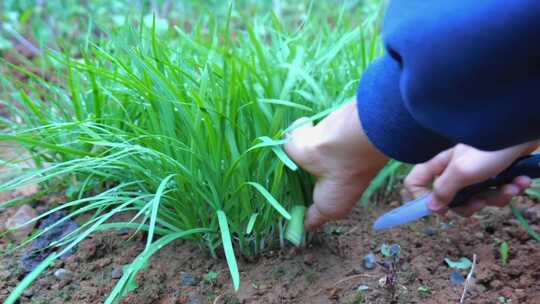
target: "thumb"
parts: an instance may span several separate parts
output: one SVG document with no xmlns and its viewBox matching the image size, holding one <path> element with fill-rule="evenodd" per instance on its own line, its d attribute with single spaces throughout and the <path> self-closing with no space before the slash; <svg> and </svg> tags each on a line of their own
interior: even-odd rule
<svg viewBox="0 0 540 304">
<path fill-rule="evenodd" d="M 306 148 L 306 144 L 309 143 L 311 135 L 310 133 L 313 128 L 313 122 L 306 117 L 302 117 L 297 120 L 291 125 L 294 129 L 289 133 L 285 134 L 285 137 L 289 140 L 284 146 L 285 151 L 293 160 L 298 161 L 302 159 L 304 153 Z"/>
<path fill-rule="evenodd" d="M 404 181 L 404 185 L 408 192 L 415 198 L 419 197 L 431 190 L 431 185 L 434 179 L 444 171 L 448 164 L 451 158 L 453 149 L 441 152 L 430 160 L 424 163 L 416 165 L 407 176 Z"/>
<path fill-rule="evenodd" d="M 307 231 L 312 231 L 321 226 L 330 220 L 329 218 L 322 213 L 320 211 L 317 206 L 318 205 L 312 204 L 314 205 L 311 205 L 306 213 L 304 225 Z"/>
</svg>

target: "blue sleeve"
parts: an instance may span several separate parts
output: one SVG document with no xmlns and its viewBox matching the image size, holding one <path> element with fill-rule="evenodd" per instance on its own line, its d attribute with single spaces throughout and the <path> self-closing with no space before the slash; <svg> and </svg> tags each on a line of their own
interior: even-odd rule
<svg viewBox="0 0 540 304">
<path fill-rule="evenodd" d="M 359 115 L 366 133 L 375 146 L 388 156 L 406 162 L 417 163 L 427 160 L 439 152 L 458 143 L 463 143 L 485 150 L 495 150 L 540 138 L 540 0 L 492 0 L 488 1 L 452 0 L 391 0 L 385 16 L 383 31 L 385 55 L 373 63 L 363 75 L 357 94 Z"/>
</svg>

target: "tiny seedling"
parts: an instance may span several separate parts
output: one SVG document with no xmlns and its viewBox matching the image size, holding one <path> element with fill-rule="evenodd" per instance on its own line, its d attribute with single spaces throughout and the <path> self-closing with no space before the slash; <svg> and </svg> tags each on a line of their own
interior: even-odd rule
<svg viewBox="0 0 540 304">
<path fill-rule="evenodd" d="M 474 275 L 475 267 L 477 262 L 477 258 L 476 254 L 473 254 L 473 260 L 470 266 L 470 270 L 467 276 L 464 284 L 464 288 L 460 300 L 460 304 L 466 303 L 465 302 L 468 290 L 473 286 L 474 282 Z"/>
<path fill-rule="evenodd" d="M 380 285 L 387 290 L 390 301 L 393 304 L 396 300 L 396 293 L 398 285 L 399 273 L 404 260 L 400 257 L 401 249 L 398 244 L 393 244 L 389 246 L 384 243 L 381 248 L 381 253 L 388 258 L 386 261 L 381 262 L 377 262 L 382 269 L 385 275 L 380 281 Z"/>
<path fill-rule="evenodd" d="M 417 292 L 422 295 L 426 295 L 430 293 L 431 293 L 431 289 L 427 286 L 421 286 L 417 288 Z"/>
<path fill-rule="evenodd" d="M 471 267 L 472 263 L 469 259 L 465 257 L 461 257 L 460 259 L 456 261 L 452 261 L 451 259 L 447 258 L 444 259 L 448 266 L 453 269 L 458 269 L 463 270 L 468 269 Z"/>
<path fill-rule="evenodd" d="M 502 266 L 506 266 L 507 262 L 508 262 L 509 252 L 509 246 L 507 242 L 504 241 L 500 243 L 499 248 L 500 258 Z"/>
<path fill-rule="evenodd" d="M 203 278 L 204 281 L 211 285 L 214 285 L 217 279 L 218 275 L 218 273 L 213 271 L 209 271 Z"/>
</svg>

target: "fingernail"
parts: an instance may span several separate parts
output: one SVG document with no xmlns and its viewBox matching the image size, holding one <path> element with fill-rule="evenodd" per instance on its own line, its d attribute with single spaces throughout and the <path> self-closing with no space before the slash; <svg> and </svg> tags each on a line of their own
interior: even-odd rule
<svg viewBox="0 0 540 304">
<path fill-rule="evenodd" d="M 435 211 L 435 212 L 444 210 L 446 207 L 446 205 L 445 205 L 439 201 L 432 195 L 428 198 L 428 208 L 433 211 Z"/>
<path fill-rule="evenodd" d="M 515 196 L 519 194 L 520 190 L 519 188 L 513 185 L 510 185 L 507 189 L 507 193 L 512 196 Z"/>
</svg>

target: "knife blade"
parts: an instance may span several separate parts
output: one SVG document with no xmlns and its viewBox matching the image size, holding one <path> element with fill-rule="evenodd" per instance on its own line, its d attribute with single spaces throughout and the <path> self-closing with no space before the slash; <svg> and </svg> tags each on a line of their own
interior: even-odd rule
<svg viewBox="0 0 540 304">
<path fill-rule="evenodd" d="M 518 159 L 502 172 L 496 176 L 482 182 L 468 186 L 460 191 L 449 205 L 450 208 L 455 208 L 461 206 L 465 203 L 473 196 L 489 189 L 498 187 L 509 183 L 515 178 L 519 176 L 527 176 L 533 179 L 540 177 L 540 153 L 536 153 Z M 373 229 L 378 230 L 386 229 L 408 223 L 418 219 L 432 214 L 432 211 L 427 207 L 429 197 L 428 193 L 386 213 L 381 216 L 374 222 Z"/>
</svg>

